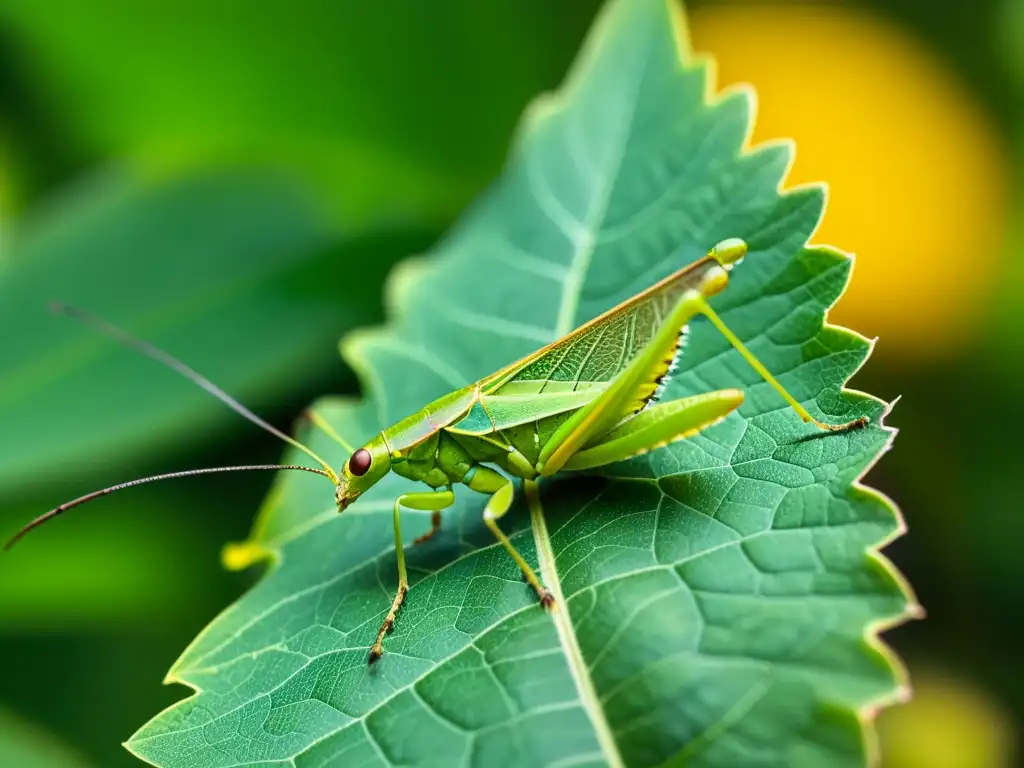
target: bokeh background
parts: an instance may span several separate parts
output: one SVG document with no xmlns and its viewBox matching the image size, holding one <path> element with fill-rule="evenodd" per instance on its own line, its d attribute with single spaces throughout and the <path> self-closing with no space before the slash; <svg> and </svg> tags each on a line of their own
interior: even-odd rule
<svg viewBox="0 0 1024 768">
<path fill-rule="evenodd" d="M 499 170 L 519 114 L 533 95 L 558 85 L 599 5 L 598 0 L 448 0 L 378 4 L 335 0 L 135 3 L 127 0 L 5 0 L 0 6 L 0 524 L 5 532 L 69 497 L 139 474 L 227 463 L 274 462 L 281 446 L 172 374 L 45 310 L 52 298 L 80 304 L 168 348 L 286 429 L 315 395 L 358 391 L 335 346 L 345 330 L 382 320 L 381 283 L 396 260 L 425 250 Z M 751 81 L 760 91 L 756 141 L 791 135 L 799 146 L 790 182 L 830 181 L 830 207 L 816 239 L 857 253 L 853 282 L 831 318 L 880 341 L 853 386 L 899 402 L 889 420 L 901 430 L 894 447 L 866 479 L 901 504 L 911 532 L 886 550 L 913 584 L 928 616 L 886 635 L 910 667 L 916 698 L 880 717 L 885 766 L 1010 766 L 1020 759 L 1024 685 L 1020 622 L 1024 622 L 1024 506 L 1020 489 L 1024 419 L 1024 261 L 1018 255 L 1024 121 L 1024 4 L 1021 0 L 693 3 L 689 3 L 695 49 L 718 57 L 719 85 Z M 188 692 L 159 682 L 187 642 L 254 577 L 219 567 L 222 544 L 243 538 L 271 477 L 253 474 L 196 479 L 134 490 L 70 516 L 3 558 L 0 573 L 0 765 L 127 766 L 136 763 L 118 744 L 155 712 Z"/>
</svg>

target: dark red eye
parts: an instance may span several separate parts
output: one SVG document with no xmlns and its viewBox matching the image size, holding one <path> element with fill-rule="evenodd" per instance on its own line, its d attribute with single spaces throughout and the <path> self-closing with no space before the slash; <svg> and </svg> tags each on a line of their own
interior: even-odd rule
<svg viewBox="0 0 1024 768">
<path fill-rule="evenodd" d="M 349 470 L 352 475 L 357 476 L 364 476 L 370 467 L 372 462 L 372 457 L 369 451 L 361 447 L 353 453 L 349 460 Z"/>
</svg>

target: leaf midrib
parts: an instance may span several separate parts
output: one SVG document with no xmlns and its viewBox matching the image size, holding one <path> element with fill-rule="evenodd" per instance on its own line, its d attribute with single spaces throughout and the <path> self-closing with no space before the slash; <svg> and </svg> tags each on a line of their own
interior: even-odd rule
<svg viewBox="0 0 1024 768">
<path fill-rule="evenodd" d="M 545 520 L 537 485 L 532 485 L 532 492 L 527 492 L 530 509 L 531 523 L 537 551 L 538 564 L 542 579 L 552 592 L 555 602 L 552 611 L 552 618 L 572 677 L 575 682 L 580 701 L 594 728 L 595 736 L 610 768 L 624 768 L 625 765 L 597 694 L 584 659 L 568 612 L 568 608 L 557 572 L 555 558 Z"/>
<path fill-rule="evenodd" d="M 552 542 L 546 524 L 538 486 L 531 483 L 526 486 L 539 569 L 544 583 L 553 593 L 555 604 L 552 616 L 570 673 L 575 683 L 582 707 L 587 712 L 603 755 L 611 768 L 624 768 L 625 764 L 597 693 L 571 621 L 558 574 Z M 633 128 L 638 100 L 635 93 L 615 138 L 618 150 L 608 166 L 603 183 L 594 196 L 583 222 L 578 222 L 583 234 L 582 239 L 575 231 L 567 233 L 576 248 L 562 283 L 562 294 L 556 318 L 554 338 L 562 338 L 576 326 L 580 294 L 598 239 L 597 235 L 607 214 L 615 181 L 619 175 Z M 649 56 L 643 56 L 634 82 L 638 84 L 643 80 L 649 61 Z M 559 223 L 548 214 L 554 224 Z"/>
</svg>

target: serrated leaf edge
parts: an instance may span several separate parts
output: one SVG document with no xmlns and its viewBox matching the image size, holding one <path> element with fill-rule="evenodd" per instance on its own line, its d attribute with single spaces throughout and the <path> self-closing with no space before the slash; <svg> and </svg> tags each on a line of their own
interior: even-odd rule
<svg viewBox="0 0 1024 768">
<path fill-rule="evenodd" d="M 793 138 L 780 138 L 752 144 L 753 132 L 756 125 L 758 104 L 756 91 L 751 84 L 735 84 L 714 93 L 718 77 L 717 63 L 713 56 L 693 53 L 686 18 L 676 0 L 666 0 L 671 8 L 677 40 L 681 51 L 688 52 L 692 61 L 704 63 L 706 74 L 705 102 L 712 106 L 738 91 L 747 98 L 750 112 L 746 135 L 739 151 L 741 157 L 772 146 L 782 145 L 788 148 L 788 163 L 777 187 L 780 197 L 805 189 L 820 189 L 823 194 L 822 214 L 804 247 L 824 249 L 849 260 L 851 268 L 842 290 L 824 312 L 821 330 L 830 330 L 864 343 L 868 354 L 846 378 L 838 393 L 869 400 L 885 406 L 878 425 L 888 435 L 885 445 L 864 467 L 849 487 L 848 497 L 873 498 L 892 514 L 896 526 L 890 534 L 864 550 L 866 560 L 875 562 L 906 599 L 902 612 L 868 622 L 864 627 L 862 639 L 868 649 L 886 662 L 896 683 L 895 689 L 863 704 L 854 711 L 861 728 L 862 743 L 869 766 L 879 765 L 880 757 L 877 733 L 874 724 L 878 711 L 888 706 L 909 701 L 912 695 L 909 673 L 904 662 L 881 636 L 886 631 L 913 619 L 922 618 L 924 613 L 909 582 L 882 550 L 908 531 L 904 517 L 895 501 L 880 491 L 865 484 L 861 481 L 893 444 L 898 430 L 883 424 L 896 402 L 888 403 L 869 393 L 845 386 L 868 361 L 877 342 L 852 329 L 828 322 L 828 315 L 845 293 L 856 266 L 856 255 L 831 244 L 812 243 L 828 205 L 830 187 L 826 181 L 786 185 L 796 159 L 797 144 Z"/>
<path fill-rule="evenodd" d="M 912 691 L 905 663 L 880 636 L 887 630 L 924 615 L 910 583 L 881 550 L 906 533 L 907 527 L 901 509 L 889 496 L 860 482 L 892 445 L 898 430 L 883 423 L 896 401 L 888 403 L 875 396 L 846 386 L 870 357 L 878 339 L 870 339 L 853 330 L 828 322 L 828 314 L 846 291 L 856 263 L 855 255 L 832 245 L 810 244 L 821 223 L 821 214 L 804 248 L 824 248 L 852 262 L 844 287 L 823 314 L 822 330 L 831 330 L 864 343 L 868 352 L 839 389 L 839 394 L 870 400 L 885 406 L 878 425 L 887 435 L 886 443 L 850 484 L 847 497 L 873 498 L 891 512 L 896 526 L 890 534 L 864 550 L 866 560 L 875 562 L 906 599 L 902 612 L 866 623 L 862 636 L 865 647 L 885 661 L 896 683 L 895 689 L 863 704 L 853 712 L 859 722 L 864 751 L 870 765 L 878 765 L 879 753 L 874 721 L 879 709 L 911 699 Z M 736 156 L 742 158 L 780 145 L 787 149 L 787 164 L 775 191 L 782 197 L 807 188 L 819 188 L 823 194 L 822 216 L 827 209 L 829 186 L 826 181 L 786 186 L 795 159 L 797 142 L 790 138 L 778 138 L 753 145 L 752 140 L 758 105 L 755 88 L 749 84 L 736 84 L 716 91 L 717 63 L 713 56 L 693 52 L 686 17 L 679 0 L 662 0 L 668 7 L 679 54 L 679 65 L 685 70 L 705 69 L 703 105 L 713 107 L 738 93 L 748 102 L 749 114 L 745 134 Z M 374 328 L 357 329 L 346 334 L 338 344 L 341 357 L 353 368 L 362 386 L 371 391 L 362 398 L 335 398 L 355 405 L 368 397 L 380 404 L 383 390 L 378 376 L 361 349 L 374 339 L 390 336 L 402 311 L 403 297 L 417 282 L 415 275 L 430 267 L 436 257 L 423 254 L 405 259 L 393 268 L 385 283 L 385 322 Z M 510 156 L 519 142 L 521 134 L 542 118 L 561 107 L 568 94 L 565 80 L 560 90 L 538 95 L 526 108 L 509 148 Z M 213 626 L 238 606 L 237 601 L 228 606 L 197 634 L 165 676 L 164 684 L 179 683 L 191 688 L 193 693 L 151 717 L 149 723 L 203 693 L 203 689 L 180 678 L 180 664 Z M 276 482 L 256 515 L 253 530 L 246 542 L 253 546 L 251 563 L 267 560 L 267 574 L 280 563 L 280 549 L 253 543 L 282 490 Z M 615 0 L 608 0 L 590 29 L 597 29 Z M 141 760 L 146 760 L 132 749 L 132 739 L 122 742 L 124 748 Z M 851 711 L 846 705 L 836 705 L 840 710 Z M 597 46 L 601 41 L 596 37 L 589 42 Z"/>
</svg>

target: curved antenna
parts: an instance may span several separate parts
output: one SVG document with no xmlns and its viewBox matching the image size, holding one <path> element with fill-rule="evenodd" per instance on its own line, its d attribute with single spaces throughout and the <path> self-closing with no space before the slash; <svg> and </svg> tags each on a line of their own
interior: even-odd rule
<svg viewBox="0 0 1024 768">
<path fill-rule="evenodd" d="M 4 546 L 4 551 L 8 550 L 32 530 L 62 513 L 100 497 L 117 491 L 139 485 L 163 480 L 200 475 L 236 471 L 293 470 L 309 472 L 330 478 L 327 472 L 319 469 L 298 465 L 247 465 L 196 469 L 156 475 L 125 482 L 87 494 L 65 503 L 41 515 L 21 528 Z"/>
<path fill-rule="evenodd" d="M 49 304 L 52 311 L 75 319 L 92 328 L 102 332 L 124 345 L 171 368 L 218 399 L 241 416 L 294 447 L 302 451 L 323 467 L 327 476 L 337 485 L 338 477 L 330 465 L 312 450 L 265 421 L 203 376 L 176 358 L 149 343 L 134 336 L 120 328 L 80 308 L 55 302 Z"/>
</svg>

